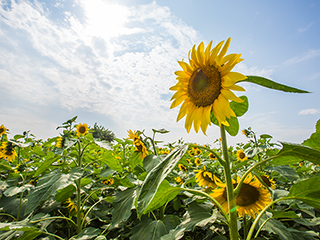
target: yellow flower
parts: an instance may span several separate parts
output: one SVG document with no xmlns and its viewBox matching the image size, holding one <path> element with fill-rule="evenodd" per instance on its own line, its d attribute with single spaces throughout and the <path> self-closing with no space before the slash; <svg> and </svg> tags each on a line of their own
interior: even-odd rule
<svg viewBox="0 0 320 240">
<path fill-rule="evenodd" d="M 83 124 L 79 123 L 77 127 L 77 136 L 80 137 L 82 133 L 83 136 L 87 134 L 89 129 L 87 124 L 85 123 Z"/>
<path fill-rule="evenodd" d="M 8 161 L 12 162 L 15 158 L 17 155 L 17 153 L 15 152 L 13 144 L 10 142 L 3 142 L 1 146 L 0 147 L 0 158 L 3 158 L 7 160 Z"/>
<path fill-rule="evenodd" d="M 70 198 L 67 198 L 69 199 L 65 202 L 68 203 L 68 207 L 67 205 L 66 208 L 69 208 L 69 213 L 72 213 L 72 211 L 75 215 L 77 212 L 77 205 L 76 204 L 72 202 Z"/>
<path fill-rule="evenodd" d="M 183 181 L 179 175 L 178 177 L 174 178 L 177 183 L 181 185 L 183 182 Z"/>
<path fill-rule="evenodd" d="M 2 124 L 0 127 L 0 135 L 1 137 L 4 133 L 5 135 L 8 129 Z"/>
<path fill-rule="evenodd" d="M 102 183 L 108 185 L 109 186 L 113 184 L 114 182 L 112 178 L 110 178 L 110 179 L 102 181 Z"/>
<path fill-rule="evenodd" d="M 134 145 L 135 145 L 137 149 L 135 150 L 140 152 L 140 159 L 144 159 L 148 154 L 148 151 L 144 144 L 140 139 L 140 138 L 139 134 L 135 131 L 134 132 L 130 129 L 126 132 L 128 132 L 128 138 L 126 139 L 132 139 L 134 141 Z"/>
<path fill-rule="evenodd" d="M 190 159 L 186 159 L 186 160 L 190 165 L 191 163 Z"/>
<path fill-rule="evenodd" d="M 197 157 L 194 161 L 194 162 L 198 167 L 201 163 L 201 160 L 198 158 Z"/>
<path fill-rule="evenodd" d="M 195 154 L 193 150 L 189 150 L 188 152 L 190 156 L 194 156 Z"/>
<path fill-rule="evenodd" d="M 56 144 L 57 147 L 59 148 L 63 148 L 65 140 L 63 137 L 58 137 Z"/>
<path fill-rule="evenodd" d="M 208 125 L 211 125 L 210 115 L 212 111 L 220 125 L 230 126 L 225 118 L 237 117 L 230 107 L 229 100 L 237 102 L 243 102 L 243 100 L 236 96 L 231 90 L 240 91 L 245 91 L 242 87 L 235 85 L 238 81 L 246 79 L 246 76 L 236 72 L 230 72 L 236 64 L 242 61 L 241 54 L 232 54 L 226 55 L 231 40 L 229 37 L 223 47 L 224 41 L 220 42 L 211 50 L 212 40 L 205 49 L 202 41 L 196 50 L 195 44 L 189 52 L 189 64 L 182 61 L 178 61 L 183 70 L 174 72 L 177 76 L 178 83 L 169 89 L 177 92 L 171 97 L 172 103 L 171 108 L 176 107 L 182 103 L 177 119 L 177 122 L 186 115 L 185 127 L 188 133 L 193 125 L 196 133 L 200 127 L 205 135 Z"/>
<path fill-rule="evenodd" d="M 196 150 L 195 148 L 195 154 L 198 155 L 199 155 L 203 152 L 201 150 L 197 148 Z"/>
<path fill-rule="evenodd" d="M 215 160 L 216 158 L 216 156 L 212 153 L 211 153 L 208 155 L 211 160 Z"/>
<path fill-rule="evenodd" d="M 195 175 L 196 181 L 200 187 L 207 187 L 216 188 L 217 186 L 216 182 L 220 182 L 220 180 L 211 172 L 206 170 L 206 169 L 205 165 L 204 168 L 201 170 L 197 170 L 193 171 L 198 173 Z"/>
<path fill-rule="evenodd" d="M 269 191 L 263 187 L 261 183 L 257 180 L 252 178 L 251 173 L 244 181 L 236 198 L 236 202 L 238 214 L 244 218 L 245 214 L 250 215 L 255 219 L 255 214 L 257 214 L 266 206 L 271 202 L 271 196 Z M 217 184 L 220 188 L 214 190 L 210 195 L 218 201 L 227 213 L 229 211 L 228 207 L 227 196 L 226 184 L 217 182 Z M 240 180 L 239 176 L 236 182 L 233 179 L 233 187 L 235 188 Z"/>
<path fill-rule="evenodd" d="M 244 161 L 248 159 L 248 158 L 244 152 L 243 150 L 239 150 L 238 152 L 237 150 L 237 159 L 240 161 Z"/>
<path fill-rule="evenodd" d="M 180 171 L 187 171 L 187 168 L 182 164 L 178 164 L 178 169 L 179 167 Z"/>
<path fill-rule="evenodd" d="M 269 187 L 273 189 L 276 189 L 275 185 L 275 181 L 267 175 L 265 174 L 263 175 L 260 176 L 260 177 L 263 182 Z"/>
</svg>

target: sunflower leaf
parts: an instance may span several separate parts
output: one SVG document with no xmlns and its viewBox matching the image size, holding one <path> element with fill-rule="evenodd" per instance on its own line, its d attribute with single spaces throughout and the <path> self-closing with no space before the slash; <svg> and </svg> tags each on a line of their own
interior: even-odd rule
<svg viewBox="0 0 320 240">
<path fill-rule="evenodd" d="M 230 117 L 232 118 L 228 119 L 227 120 L 229 124 L 230 125 L 225 127 L 227 132 L 232 136 L 236 136 L 238 134 L 239 130 L 239 123 L 237 118 L 235 117 Z"/>
<path fill-rule="evenodd" d="M 277 158 L 275 158 L 272 162 L 273 164 L 278 165 L 289 164 L 294 163 L 305 160 L 309 161 L 315 164 L 320 164 L 320 151 L 317 150 L 310 147 L 299 144 L 297 144 L 281 142 L 283 146 L 283 147 L 279 153 L 277 154 Z"/>
<path fill-rule="evenodd" d="M 233 110 L 237 117 L 243 116 L 248 110 L 249 106 L 248 98 L 245 96 L 241 96 L 238 98 L 240 98 L 245 101 L 240 103 L 233 101 L 231 101 L 230 104 L 230 108 Z"/>
<path fill-rule="evenodd" d="M 249 82 L 254 83 L 261 86 L 272 89 L 286 92 L 297 93 L 311 93 L 308 91 L 299 89 L 292 87 L 287 86 L 283 84 L 278 83 L 266 78 L 257 76 L 247 76 L 247 78 L 238 82 Z"/>
<path fill-rule="evenodd" d="M 319 119 L 316 124 L 316 132 L 311 135 L 309 139 L 305 140 L 302 144 L 303 145 L 308 146 L 319 151 L 320 151 L 320 119 Z"/>
<path fill-rule="evenodd" d="M 313 177 L 306 180 L 299 182 L 295 184 L 291 187 L 288 195 L 287 196 L 288 198 L 292 198 L 300 200 L 307 204 L 316 208 L 320 208 L 320 187 L 319 183 L 320 181 L 320 177 Z"/>
<path fill-rule="evenodd" d="M 141 189 L 137 198 L 137 211 L 140 216 L 147 208 L 156 194 L 161 183 L 177 164 L 179 160 L 183 157 L 188 148 L 188 145 L 183 145 L 176 148 L 168 155 L 156 166 L 148 173 L 141 187 Z"/>
</svg>

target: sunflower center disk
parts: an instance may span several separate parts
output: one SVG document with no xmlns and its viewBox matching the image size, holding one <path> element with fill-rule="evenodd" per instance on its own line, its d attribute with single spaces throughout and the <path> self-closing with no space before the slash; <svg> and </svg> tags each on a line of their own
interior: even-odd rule
<svg viewBox="0 0 320 240">
<path fill-rule="evenodd" d="M 212 104 L 218 97 L 220 93 L 221 87 L 221 76 L 219 71 L 215 67 L 211 66 L 207 66 L 202 69 L 197 69 L 192 75 L 189 81 L 188 90 L 188 94 L 192 102 L 198 107 L 205 107 Z"/>
<path fill-rule="evenodd" d="M 245 183 L 243 183 L 240 190 L 238 195 L 236 199 L 236 204 L 239 206 L 248 206 L 254 204 L 258 201 L 260 195 L 259 191 L 255 187 Z"/>
<path fill-rule="evenodd" d="M 79 132 L 83 134 L 84 132 L 85 134 L 86 128 L 82 126 L 79 128 Z"/>
</svg>

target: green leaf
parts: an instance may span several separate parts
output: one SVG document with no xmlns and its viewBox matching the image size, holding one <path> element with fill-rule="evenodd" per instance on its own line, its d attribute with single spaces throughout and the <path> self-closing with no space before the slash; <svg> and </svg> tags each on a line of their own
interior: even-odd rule
<svg viewBox="0 0 320 240">
<path fill-rule="evenodd" d="M 233 101 L 230 102 L 230 108 L 233 110 L 237 117 L 243 116 L 248 110 L 249 106 L 248 98 L 245 96 L 241 96 L 238 98 L 240 98 L 245 101 L 241 103 L 240 103 Z"/>
<path fill-rule="evenodd" d="M 170 216 L 166 216 L 163 221 L 159 220 L 153 220 L 149 218 L 143 218 L 143 219 L 139 224 L 134 227 L 133 226 L 132 232 L 133 234 L 130 239 L 133 240 L 139 240 L 143 239 L 154 240 L 159 240 L 162 236 L 167 234 L 168 232 L 169 234 L 170 229 L 174 228 L 177 223 L 173 225 L 169 223 L 172 219 L 172 217 Z M 177 220 L 177 216 L 175 216 L 176 218 Z"/>
<path fill-rule="evenodd" d="M 153 155 L 149 155 L 145 157 L 143 161 L 143 166 L 146 171 L 149 172 L 162 161 L 160 157 L 158 156 Z"/>
<path fill-rule="evenodd" d="M 247 78 L 238 82 L 238 83 L 243 82 L 249 82 L 257 84 L 264 87 L 272 89 L 286 92 L 297 93 L 310 93 L 310 92 L 303 90 L 298 89 L 293 87 L 291 87 L 278 83 L 266 78 L 257 76 L 247 76 Z"/>
<path fill-rule="evenodd" d="M 60 157 L 59 155 L 55 155 L 54 153 L 50 152 L 48 152 L 47 156 L 45 158 L 44 162 L 41 163 L 39 167 L 36 171 L 34 175 L 34 177 L 36 177 L 40 175 L 40 174 L 46 170 L 48 170 L 49 166 L 51 166 L 51 164 L 57 161 Z"/>
<path fill-rule="evenodd" d="M 145 214 L 151 211 L 160 207 L 166 203 L 170 201 L 174 198 L 180 193 L 181 189 L 178 187 L 172 187 L 168 181 L 166 180 L 164 180 L 160 185 L 157 192 L 149 205 L 143 213 L 144 214 Z"/>
<path fill-rule="evenodd" d="M 294 221 L 302 225 L 307 226 L 315 226 L 320 225 L 320 217 L 316 217 L 314 218 L 304 218 L 294 219 Z"/>
<path fill-rule="evenodd" d="M 316 208 L 320 208 L 320 177 L 313 177 L 306 180 L 297 183 L 291 186 L 288 196 L 286 197 L 297 199 L 302 201 L 307 204 Z"/>
<path fill-rule="evenodd" d="M 274 164 L 278 165 L 295 163 L 303 160 L 307 160 L 315 164 L 320 164 L 320 151 L 317 150 L 310 147 L 299 144 L 297 144 L 281 142 L 282 143 L 283 147 L 279 153 L 277 154 L 277 158 L 276 158 L 271 162 Z"/>
<path fill-rule="evenodd" d="M 237 118 L 236 117 L 232 117 L 229 119 L 227 119 L 227 121 L 229 124 L 230 125 L 225 127 L 225 128 L 228 133 L 232 136 L 236 136 L 238 134 L 239 130 L 239 123 Z"/>
<path fill-rule="evenodd" d="M 82 178 L 81 181 L 81 187 L 83 187 L 91 183 L 93 181 L 89 178 Z"/>
<path fill-rule="evenodd" d="M 270 135 L 266 134 L 262 134 L 261 136 L 260 134 L 260 138 L 274 138 Z"/>
<path fill-rule="evenodd" d="M 278 173 L 279 173 L 279 175 L 284 177 L 285 178 L 289 181 L 293 181 L 298 179 L 299 177 L 299 176 L 296 172 L 296 170 L 287 165 L 282 165 L 278 166 L 270 167 L 270 170 L 274 171 Z"/>
<path fill-rule="evenodd" d="M 134 207 L 134 201 L 137 194 L 137 189 L 135 188 L 130 188 L 123 191 L 118 191 L 113 202 L 112 221 L 112 226 L 109 228 L 117 227 L 119 223 L 126 220 L 130 217 L 131 213 L 131 209 L 135 208 Z"/>
<path fill-rule="evenodd" d="M 3 170 L 1 169 L 6 170 L 12 170 L 12 167 L 11 166 L 7 161 L 3 160 L 1 161 L 0 159 L 0 170 Z"/>
<path fill-rule="evenodd" d="M 165 134 L 171 132 L 165 129 L 161 129 L 157 130 L 153 129 L 151 130 L 155 133 Z"/>
<path fill-rule="evenodd" d="M 268 220 L 262 229 L 267 231 L 271 233 L 277 234 L 280 238 L 282 240 L 294 239 L 292 235 L 285 225 L 283 225 L 283 223 L 275 219 L 268 219 Z M 265 215 L 263 215 L 259 221 L 260 224 L 265 221 L 266 221 L 268 217 Z"/>
<path fill-rule="evenodd" d="M 41 147 L 36 145 L 35 147 L 34 145 L 32 152 L 37 155 L 41 157 L 45 157 L 46 155 L 43 151 Z"/>
<path fill-rule="evenodd" d="M 122 167 L 119 160 L 112 154 L 112 151 L 104 151 L 102 157 L 98 159 L 101 161 L 105 164 L 109 166 L 108 167 L 118 172 L 123 172 Z"/>
<path fill-rule="evenodd" d="M 182 146 L 175 148 L 171 153 L 166 156 L 166 158 L 150 171 L 147 176 L 143 183 L 137 199 L 137 208 L 138 214 L 142 214 L 151 202 L 155 195 L 161 183 L 177 164 L 179 160 L 180 160 L 188 149 L 188 145 L 182 145 Z"/>
<path fill-rule="evenodd" d="M 30 213 L 32 211 L 42 202 L 46 200 L 50 197 L 55 195 L 59 189 L 65 188 L 71 184 L 74 184 L 74 181 L 79 178 L 83 175 L 83 170 L 82 170 L 78 168 L 74 168 L 69 174 L 63 174 L 58 171 L 58 170 L 53 171 L 47 174 L 39 180 L 37 186 L 33 189 L 30 192 L 28 196 L 28 200 L 26 208 L 26 214 Z"/>
<path fill-rule="evenodd" d="M 26 240 L 30 239 L 31 240 L 42 234 L 36 227 L 28 225 L 27 222 L 28 219 L 26 219 L 21 221 L 8 223 L 0 223 L 0 231 L 8 231 L 12 230 L 19 231 L 20 235 L 19 233 L 20 237 L 19 238 L 15 237 L 15 239 L 21 239 Z M 24 232 L 22 236 L 21 235 L 21 231 Z"/>
<path fill-rule="evenodd" d="M 110 142 L 106 141 L 101 141 L 95 140 L 94 142 L 100 147 L 104 148 L 108 150 L 112 150 L 112 144 Z"/>
<path fill-rule="evenodd" d="M 100 229 L 91 227 L 88 227 L 84 229 L 78 234 L 78 236 L 74 238 L 69 239 L 72 240 L 81 240 L 92 239 L 96 237 L 96 236 L 100 234 Z"/>
<path fill-rule="evenodd" d="M 76 187 L 72 184 L 68 185 L 67 187 L 57 190 L 57 192 L 55 196 L 57 201 L 60 202 L 65 202 L 68 198 L 72 196 L 72 194 L 76 191 Z"/>
<path fill-rule="evenodd" d="M 10 197 L 22 192 L 26 191 L 24 190 L 29 190 L 32 185 L 27 185 L 29 184 L 19 187 L 13 186 L 15 187 L 11 187 L 7 189 L 6 190 L 4 193 L 4 194 L 6 197 Z"/>
<path fill-rule="evenodd" d="M 308 146 L 316 150 L 320 151 L 320 119 L 319 119 L 316 124 L 316 132 L 311 135 L 309 139 L 305 140 L 302 144 L 303 145 Z"/>
<path fill-rule="evenodd" d="M 300 216 L 299 216 L 293 211 L 283 212 L 285 211 L 276 211 L 270 210 L 273 216 L 271 217 L 276 218 L 300 218 Z"/>
</svg>

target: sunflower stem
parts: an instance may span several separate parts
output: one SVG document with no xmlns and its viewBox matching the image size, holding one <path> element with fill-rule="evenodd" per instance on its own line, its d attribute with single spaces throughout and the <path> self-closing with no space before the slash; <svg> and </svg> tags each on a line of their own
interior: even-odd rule
<svg viewBox="0 0 320 240">
<path fill-rule="evenodd" d="M 233 240 L 238 240 L 237 221 L 236 200 L 233 186 L 231 173 L 230 168 L 230 164 L 229 160 L 227 143 L 225 127 L 222 123 L 220 129 L 221 136 L 222 150 L 223 156 L 225 163 L 223 166 L 225 171 L 225 177 L 227 192 L 228 205 L 229 213 L 229 229 L 230 239 Z"/>
</svg>

